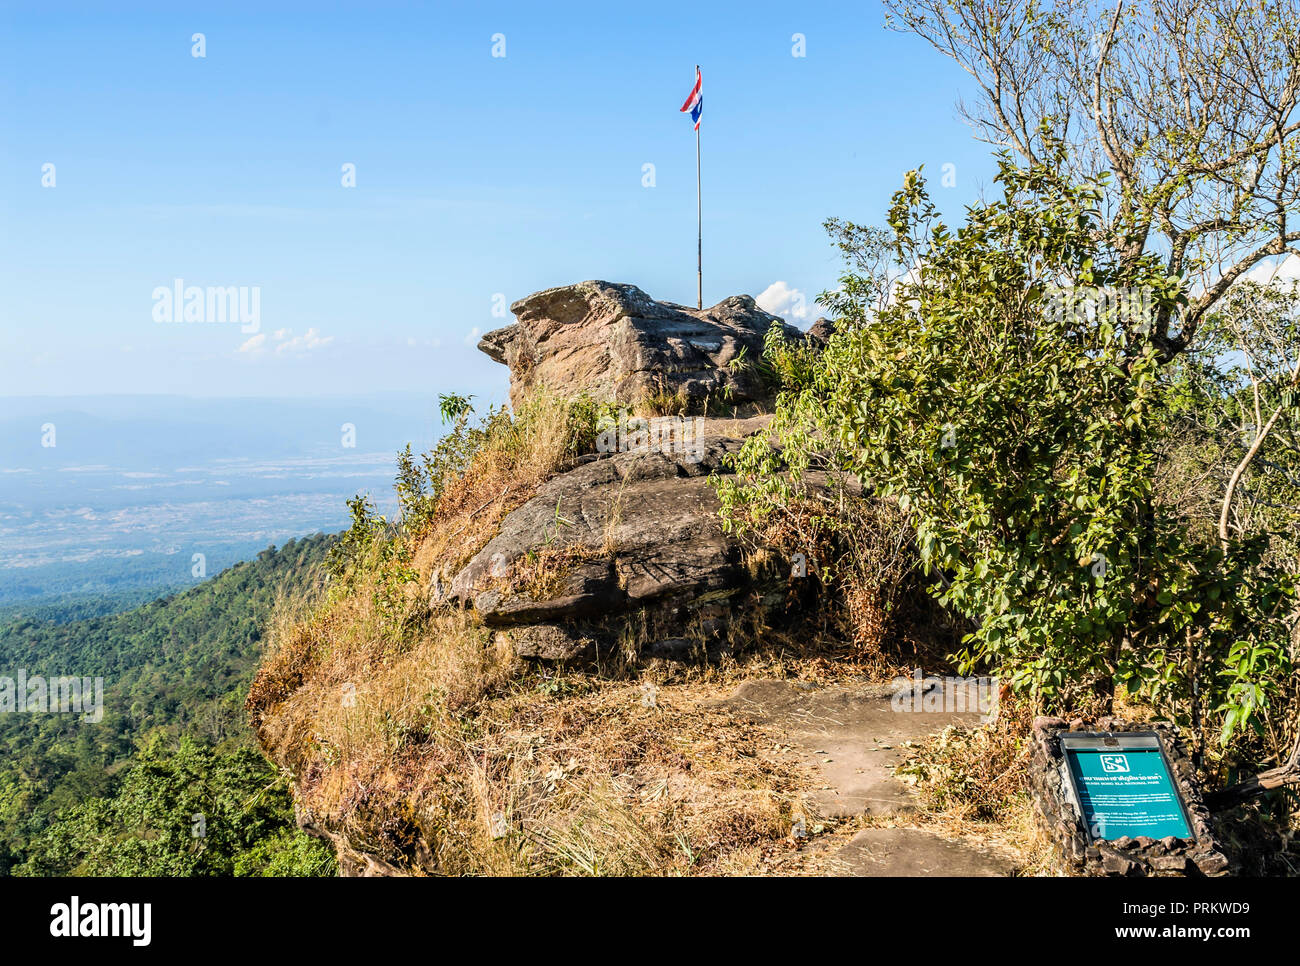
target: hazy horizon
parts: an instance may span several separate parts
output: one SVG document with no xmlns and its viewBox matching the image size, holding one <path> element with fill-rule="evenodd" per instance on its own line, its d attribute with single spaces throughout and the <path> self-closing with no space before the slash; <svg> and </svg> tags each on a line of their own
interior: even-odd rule
<svg viewBox="0 0 1300 966">
<path fill-rule="evenodd" d="M 393 484 L 396 454 L 408 443 L 417 453 L 431 447 L 442 433 L 435 394 L 394 391 L 309 397 L 194 397 L 171 394 L 88 394 L 77 396 L 9 396 L 0 405 L 0 606 L 55 596 L 156 588 L 160 591 L 212 576 L 224 567 L 288 539 L 344 529 L 349 519 L 345 500 L 364 492 L 385 515 L 397 510 Z"/>
</svg>

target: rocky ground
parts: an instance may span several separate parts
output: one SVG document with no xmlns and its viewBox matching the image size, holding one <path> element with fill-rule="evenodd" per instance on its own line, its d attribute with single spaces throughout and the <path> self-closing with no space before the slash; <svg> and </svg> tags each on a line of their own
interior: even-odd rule
<svg viewBox="0 0 1300 966">
<path fill-rule="evenodd" d="M 255 683 L 249 702 L 265 749 L 292 775 L 303 820 L 335 842 L 348 874 L 695 874 L 1006 875 L 1027 865 L 1015 835 L 930 816 L 894 769 L 912 748 L 950 725 L 976 725 L 978 715 L 895 711 L 877 654 L 872 679 L 849 643 L 823 633 L 827 615 L 789 557 L 724 529 L 711 477 L 732 473 L 727 457 L 769 426 L 774 388 L 756 363 L 770 328 L 815 348 L 830 327 L 799 334 L 740 295 L 703 311 L 655 301 L 634 286 L 588 281 L 535 294 L 512 306 L 518 321 L 485 337 L 481 349 L 509 366 L 516 416 L 535 399 L 584 400 L 631 411 L 632 419 L 669 413 L 669 423 L 624 425 L 592 451 L 551 463 L 542 440 L 467 469 L 417 542 L 400 633 L 382 632 L 379 615 L 392 606 L 386 576 L 371 573 L 308 620 L 292 625 Z M 807 494 L 852 498 L 854 487 L 810 473 Z M 353 703 L 340 708 L 338 694 L 346 684 Z"/>
<path fill-rule="evenodd" d="M 775 739 L 772 753 L 810 767 L 815 774 L 804 831 L 819 818 L 845 820 L 849 828 L 866 823 L 845 844 L 840 836 L 810 843 L 806 860 L 837 874 L 861 876 L 999 876 L 1011 874 L 1024 860 L 1018 850 L 989 848 L 986 834 L 977 838 L 947 835 L 916 825 L 919 801 L 915 788 L 899 779 L 894 771 L 911 747 L 951 725 L 975 726 L 981 721 L 979 713 L 898 711 L 893 708 L 894 686 L 852 683 L 821 686 L 789 680 L 758 680 L 744 683 L 719 704 L 736 716 L 763 726 Z"/>
</svg>

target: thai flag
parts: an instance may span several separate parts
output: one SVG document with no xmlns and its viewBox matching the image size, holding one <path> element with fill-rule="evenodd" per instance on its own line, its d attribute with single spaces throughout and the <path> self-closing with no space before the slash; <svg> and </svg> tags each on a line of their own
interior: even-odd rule
<svg viewBox="0 0 1300 966">
<path fill-rule="evenodd" d="M 695 128 L 698 132 L 702 110 L 702 77 L 700 69 L 697 64 L 696 73 L 696 79 L 693 89 L 680 110 L 682 112 L 690 112 Z"/>
</svg>

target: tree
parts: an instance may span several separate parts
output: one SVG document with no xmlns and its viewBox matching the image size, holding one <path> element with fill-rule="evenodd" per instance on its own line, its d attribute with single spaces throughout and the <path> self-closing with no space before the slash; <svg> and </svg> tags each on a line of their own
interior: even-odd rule
<svg viewBox="0 0 1300 966">
<path fill-rule="evenodd" d="M 1297 410 L 1297 391 L 1300 380 L 1300 293 L 1294 288 L 1259 284 L 1250 280 L 1233 288 L 1209 320 L 1201 356 L 1220 381 L 1222 405 L 1218 410 L 1242 446 L 1232 465 L 1219 507 L 1218 535 L 1226 545 L 1231 530 L 1241 533 L 1270 527 L 1276 517 L 1271 513 L 1253 523 L 1243 518 L 1271 495 L 1294 504 L 1300 458 L 1290 425 Z M 1257 492 L 1248 495 L 1249 510 L 1241 512 L 1236 498 L 1253 466 L 1273 471 L 1272 478 L 1262 479 L 1256 474 Z"/>
<path fill-rule="evenodd" d="M 1154 344 L 1142 337 L 1154 317 L 1186 302 L 1185 290 L 1154 253 L 1132 259 L 1103 245 L 1099 226 L 1106 182 L 1072 185 L 1063 175 L 1065 146 L 1056 144 L 1046 162 L 1019 169 L 1005 156 L 1000 165 L 1001 198 L 969 208 L 964 226 L 952 231 L 940 221 L 918 172 L 909 174 L 889 213 L 888 251 L 866 252 L 846 273 L 833 302 L 841 325 L 819 357 L 774 366 L 794 379 L 778 406 L 775 449 L 763 433 L 749 438 L 737 461 L 738 483 L 722 487 L 724 510 L 733 521 L 751 522 L 781 500 L 780 469 L 799 476 L 815 463 L 851 469 L 869 493 L 893 499 L 908 519 L 936 596 L 973 625 L 960 656 L 965 669 L 988 665 L 1016 689 L 1057 710 L 1107 709 L 1116 684 L 1141 694 L 1199 736 L 1213 724 L 1226 742 L 1279 695 L 1274 685 L 1290 673 L 1285 620 L 1294 599 L 1292 581 L 1266 564 L 1264 537 L 1199 540 L 1156 500 L 1157 450 L 1170 422 L 1172 386 Z M 859 273 L 856 266 L 886 262 L 907 271 Z"/>
<path fill-rule="evenodd" d="M 186 738 L 172 754 L 155 745 L 140 755 L 114 796 L 90 799 L 58 816 L 55 822 L 28 846 L 25 862 L 15 870 L 20 875 L 165 876 L 328 875 L 334 870 L 331 849 L 297 829 L 282 780 L 265 758 L 248 749 L 220 755 L 209 747 Z"/>
<path fill-rule="evenodd" d="M 885 0 L 890 25 L 923 38 L 970 73 L 980 93 L 976 103 L 960 107 L 980 138 L 1015 151 L 1027 165 L 1045 163 L 1061 141 L 1070 146 L 1068 177 L 1076 183 L 1094 182 L 1106 170 L 1115 176 L 1105 187 L 1097 233 L 1130 270 L 1149 254 L 1158 254 L 1168 276 L 1184 278 L 1191 296 L 1184 313 L 1163 304 L 1149 335 L 1165 360 L 1188 348 L 1209 311 L 1250 268 L 1263 260 L 1300 250 L 1300 225 L 1293 216 L 1300 198 L 1300 4 L 1293 0 L 1145 0 L 1108 7 L 1083 0 Z"/>
</svg>

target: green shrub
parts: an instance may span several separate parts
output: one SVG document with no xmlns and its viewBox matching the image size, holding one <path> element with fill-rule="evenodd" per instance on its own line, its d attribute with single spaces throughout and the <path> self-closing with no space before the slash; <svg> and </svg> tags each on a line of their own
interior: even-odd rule
<svg viewBox="0 0 1300 966">
<path fill-rule="evenodd" d="M 1155 496 L 1157 452 L 1169 425 L 1171 380 L 1147 336 L 1148 318 L 1115 299 L 1088 312 L 1060 311 L 1061 297 L 1082 287 L 1143 293 L 1150 307 L 1172 309 L 1186 301 L 1181 279 L 1167 277 L 1158 260 L 1099 248 L 1098 185 L 1068 185 L 1054 172 L 1065 169 L 1059 157 L 1052 165 L 1021 170 L 1002 160 L 1002 199 L 971 207 L 963 226 L 953 231 L 941 222 L 916 171 L 895 196 L 886 233 L 833 222 L 848 246 L 863 245 L 837 292 L 823 297 L 839 314 L 839 330 L 821 354 L 768 345 L 773 367 L 789 384 L 778 405 L 775 446 L 762 436 L 751 437 L 737 459 L 737 480 L 721 488 L 725 515 L 735 526 L 753 526 L 788 504 L 792 485 L 814 468 L 846 473 L 862 481 L 868 496 L 892 500 L 905 517 L 935 597 L 972 626 L 958 657 L 965 671 L 987 666 L 1049 710 L 1108 710 L 1116 685 L 1142 695 L 1174 720 L 1203 733 L 1212 721 L 1225 743 L 1272 701 L 1283 700 L 1291 665 L 1286 623 L 1295 601 L 1294 581 L 1265 562 L 1266 535 L 1219 542 L 1195 538 L 1185 520 L 1164 511 Z M 893 263 L 896 274 L 863 268 Z"/>
</svg>

